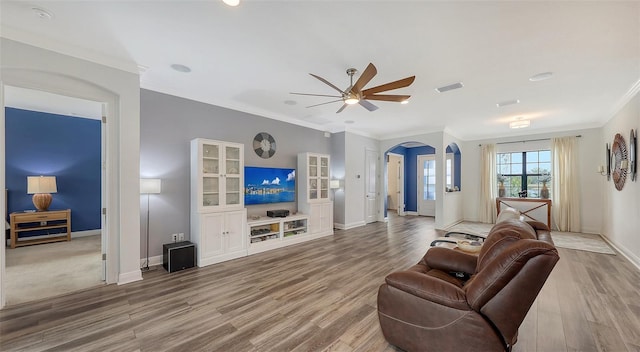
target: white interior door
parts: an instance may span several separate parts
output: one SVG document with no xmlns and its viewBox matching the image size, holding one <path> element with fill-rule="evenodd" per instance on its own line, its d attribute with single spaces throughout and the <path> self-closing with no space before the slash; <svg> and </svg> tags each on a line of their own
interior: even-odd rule
<svg viewBox="0 0 640 352">
<path fill-rule="evenodd" d="M 436 184 L 436 168 L 435 155 L 431 154 L 429 155 L 422 155 L 418 156 L 418 161 L 417 170 L 418 174 L 417 181 L 418 179 L 417 211 L 419 215 L 428 216 L 435 216 Z"/>
<path fill-rule="evenodd" d="M 377 211 L 376 207 L 377 201 L 376 185 L 377 165 L 378 152 L 376 151 L 367 149 L 365 159 L 365 222 L 369 223 L 377 221 Z"/>
</svg>

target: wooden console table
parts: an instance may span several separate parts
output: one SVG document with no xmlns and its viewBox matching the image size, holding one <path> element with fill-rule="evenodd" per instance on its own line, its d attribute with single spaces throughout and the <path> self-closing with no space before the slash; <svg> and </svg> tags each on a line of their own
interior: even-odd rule
<svg viewBox="0 0 640 352">
<path fill-rule="evenodd" d="M 71 212 L 69 208 L 66 210 L 62 210 L 35 212 L 16 212 L 10 214 L 10 248 L 29 245 L 45 243 L 71 240 Z M 66 228 L 66 233 L 60 233 L 60 235 L 41 238 L 18 241 L 18 235 L 24 232 L 55 229 L 61 228 Z"/>
<path fill-rule="evenodd" d="M 500 197 L 496 199 L 497 212 L 499 215 L 502 206 L 512 207 L 520 211 L 520 214 L 532 220 L 539 221 L 547 224 L 550 230 L 551 228 L 551 208 L 552 202 L 550 199 L 528 198 L 518 198 Z"/>
</svg>

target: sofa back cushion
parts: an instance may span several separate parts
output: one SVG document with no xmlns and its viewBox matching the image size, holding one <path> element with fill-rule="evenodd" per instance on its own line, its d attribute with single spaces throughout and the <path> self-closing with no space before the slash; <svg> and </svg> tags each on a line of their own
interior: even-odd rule
<svg viewBox="0 0 640 352">
<path fill-rule="evenodd" d="M 493 226 L 486 239 L 478 256 L 476 271 L 476 273 L 482 270 L 499 254 L 512 243 L 521 239 L 537 239 L 536 231 L 527 223 L 516 219 L 507 219 Z"/>
</svg>

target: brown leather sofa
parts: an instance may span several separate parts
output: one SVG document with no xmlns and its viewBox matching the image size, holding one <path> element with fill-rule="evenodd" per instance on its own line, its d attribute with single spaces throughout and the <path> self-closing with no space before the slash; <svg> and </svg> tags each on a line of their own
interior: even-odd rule
<svg viewBox="0 0 640 352">
<path fill-rule="evenodd" d="M 518 220 L 508 220 L 497 224 L 493 227 L 477 256 L 441 247 L 430 248 L 420 262 L 407 270 L 393 273 L 387 276 L 378 293 L 378 315 L 383 334 L 389 343 L 407 351 L 509 351 L 517 339 L 518 328 L 559 258 L 546 224 L 538 222 L 525 222 Z"/>
</svg>

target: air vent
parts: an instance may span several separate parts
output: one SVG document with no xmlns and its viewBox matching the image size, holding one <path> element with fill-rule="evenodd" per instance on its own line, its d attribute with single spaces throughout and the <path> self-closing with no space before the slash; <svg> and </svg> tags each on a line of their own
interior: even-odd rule
<svg viewBox="0 0 640 352">
<path fill-rule="evenodd" d="M 441 93 L 456 89 L 462 88 L 463 87 L 463 83 L 462 82 L 459 82 L 445 86 L 437 88 L 435 90 Z"/>
<path fill-rule="evenodd" d="M 515 99 L 513 100 L 512 100 L 500 102 L 496 103 L 497 107 L 502 107 L 510 105 L 512 105 L 520 103 L 520 101 L 519 99 Z"/>
</svg>

